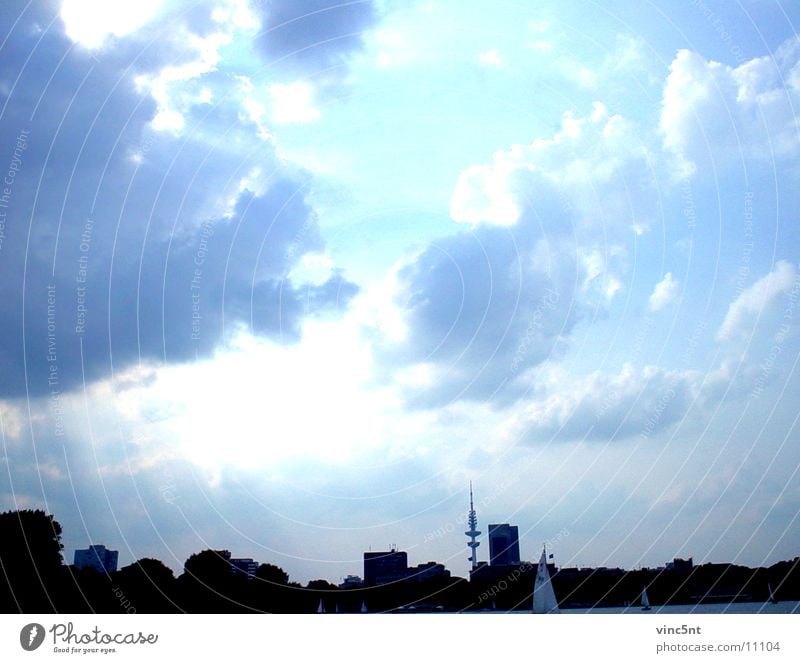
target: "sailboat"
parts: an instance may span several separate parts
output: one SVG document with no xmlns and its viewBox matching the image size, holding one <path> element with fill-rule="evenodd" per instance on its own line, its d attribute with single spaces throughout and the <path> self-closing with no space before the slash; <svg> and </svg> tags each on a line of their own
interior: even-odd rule
<svg viewBox="0 0 800 663">
<path fill-rule="evenodd" d="M 770 583 L 768 583 L 768 597 L 769 595 L 768 601 L 773 604 L 775 604 L 779 601 L 775 598 L 774 592 L 772 588 Z"/>
<path fill-rule="evenodd" d="M 362 600 L 362 602 L 360 610 L 361 613 L 367 613 L 368 611 L 368 609 L 365 601 Z"/>
<path fill-rule="evenodd" d="M 544 547 L 539 563 L 534 587 L 532 605 L 532 613 L 536 614 L 555 613 L 560 612 L 548 570 L 546 551 Z"/>
<path fill-rule="evenodd" d="M 651 610 L 649 599 L 647 594 L 646 587 L 644 587 L 641 596 L 641 610 L 646 611 Z"/>
<path fill-rule="evenodd" d="M 317 612 L 318 614 L 322 614 L 326 612 L 323 599 L 321 598 L 318 605 Z"/>
</svg>

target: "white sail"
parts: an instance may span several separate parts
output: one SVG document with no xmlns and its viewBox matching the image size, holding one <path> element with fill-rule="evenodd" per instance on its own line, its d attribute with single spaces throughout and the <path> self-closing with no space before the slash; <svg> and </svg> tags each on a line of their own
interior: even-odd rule
<svg viewBox="0 0 800 663">
<path fill-rule="evenodd" d="M 323 599 L 320 599 L 317 611 L 318 614 L 322 614 L 325 613 L 325 609 Z"/>
<path fill-rule="evenodd" d="M 367 605 L 366 605 L 365 601 L 362 601 L 361 607 L 360 610 L 361 613 L 367 613 L 368 611 Z"/>
<path fill-rule="evenodd" d="M 650 610 L 651 608 L 649 600 L 646 589 L 644 586 L 641 596 L 641 606 L 642 610 Z"/>
<path fill-rule="evenodd" d="M 554 613 L 558 613 L 559 609 L 555 594 L 552 585 L 547 565 L 545 548 L 543 551 L 539 563 L 534 587 L 532 613 L 537 614 Z"/>
</svg>

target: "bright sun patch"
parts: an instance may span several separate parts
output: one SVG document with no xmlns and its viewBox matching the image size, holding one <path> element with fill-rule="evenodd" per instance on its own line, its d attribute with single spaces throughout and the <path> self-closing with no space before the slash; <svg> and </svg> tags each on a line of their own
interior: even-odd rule
<svg viewBox="0 0 800 663">
<path fill-rule="evenodd" d="M 63 0 L 61 14 L 67 37 L 89 49 L 97 49 L 103 46 L 109 36 L 121 37 L 135 32 L 153 19 L 161 7 L 161 0 L 138 0 L 134 2 L 109 2 L 105 0 Z"/>
</svg>

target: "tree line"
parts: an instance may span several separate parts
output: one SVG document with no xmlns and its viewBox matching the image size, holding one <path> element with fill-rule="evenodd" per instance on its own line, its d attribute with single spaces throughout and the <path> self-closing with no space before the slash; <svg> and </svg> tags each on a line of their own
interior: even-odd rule
<svg viewBox="0 0 800 663">
<path fill-rule="evenodd" d="M 290 581 L 287 572 L 274 564 L 262 563 L 252 576 L 236 572 L 223 551 L 207 549 L 191 555 L 184 563 L 183 572 L 176 577 L 173 570 L 157 559 L 143 558 L 112 573 L 103 573 L 63 564 L 62 527 L 54 517 L 40 510 L 24 510 L 0 513 L 0 612 L 45 613 L 234 613 L 257 612 L 284 613 L 384 612 L 411 606 L 433 609 L 455 609 L 469 603 L 468 583 L 462 578 L 397 583 L 368 588 L 342 589 L 323 579 L 312 580 L 305 585 Z"/>
<path fill-rule="evenodd" d="M 344 589 L 319 578 L 304 585 L 291 581 L 285 570 L 268 562 L 259 565 L 253 576 L 235 571 L 225 551 L 207 549 L 191 555 L 178 576 L 158 559 L 144 558 L 111 573 L 79 568 L 63 563 L 60 523 L 40 509 L 0 513 L 0 612 L 45 613 L 309 613 L 318 612 L 335 613 L 421 611 L 529 610 L 536 565 L 527 564 L 514 567 L 485 567 L 469 581 L 459 577 L 410 579 L 375 586 Z M 714 601 L 800 600 L 800 557 L 764 568 L 753 569 L 733 564 L 708 564 L 682 569 L 551 569 L 553 586 L 561 608 L 616 606 L 635 603 L 646 585 L 652 604 L 689 604 Z"/>
</svg>

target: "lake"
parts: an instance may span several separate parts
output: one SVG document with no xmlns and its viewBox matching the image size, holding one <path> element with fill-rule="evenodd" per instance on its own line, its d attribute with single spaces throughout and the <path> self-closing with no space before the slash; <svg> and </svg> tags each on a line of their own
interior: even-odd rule
<svg viewBox="0 0 800 663">
<path fill-rule="evenodd" d="M 642 611 L 639 606 L 599 608 L 561 609 L 562 614 L 680 614 L 781 614 L 800 613 L 800 601 L 782 601 L 775 604 L 762 602 L 747 602 L 707 604 L 652 606 L 652 611 Z"/>
</svg>

